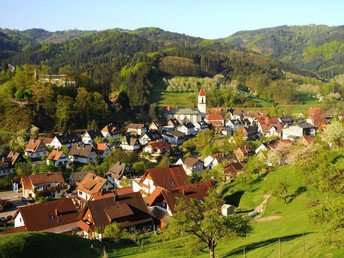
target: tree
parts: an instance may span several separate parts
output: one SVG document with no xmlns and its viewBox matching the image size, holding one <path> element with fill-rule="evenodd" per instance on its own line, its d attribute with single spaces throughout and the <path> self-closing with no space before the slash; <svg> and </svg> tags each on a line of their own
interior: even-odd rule
<svg viewBox="0 0 344 258">
<path fill-rule="evenodd" d="M 204 182 L 211 181 L 213 184 L 217 186 L 224 182 L 225 169 L 224 166 L 225 165 L 219 164 L 215 166 L 210 170 L 206 170 L 201 174 L 203 183 Z"/>
<path fill-rule="evenodd" d="M 338 247 L 342 247 L 344 243 L 343 241 L 344 217 L 344 202 L 342 198 L 337 200 L 333 200 L 329 203 L 322 205 L 310 213 L 309 217 L 313 223 L 317 224 L 322 226 L 323 234 L 324 239 L 326 243 L 332 244 Z"/>
<path fill-rule="evenodd" d="M 344 186 L 342 182 L 344 181 L 344 154 L 342 148 L 334 149 L 324 149 L 320 147 L 309 147 L 306 152 L 297 152 L 298 154 L 303 153 L 303 155 L 296 157 L 294 163 L 294 167 L 300 171 L 301 171 L 308 184 L 314 185 L 318 189 L 326 194 L 326 203 L 330 193 L 344 193 Z"/>
<path fill-rule="evenodd" d="M 224 217 L 221 212 L 222 202 L 219 194 L 212 190 L 207 197 L 202 201 L 195 199 L 190 199 L 188 202 L 182 199 L 178 199 L 176 207 L 176 214 L 172 217 L 169 229 L 171 233 L 177 236 L 184 235 L 188 235 L 200 242 L 206 244 L 211 258 L 215 257 L 215 249 L 219 241 L 225 238 L 240 237 L 245 237 L 252 229 L 249 218 L 246 216 L 236 214 L 228 217 Z"/>
<path fill-rule="evenodd" d="M 104 236 L 107 238 L 114 239 L 115 242 L 118 243 L 122 235 L 122 231 L 118 223 L 114 222 L 106 226 L 104 230 Z"/>
<path fill-rule="evenodd" d="M 73 100 L 71 97 L 67 96 L 60 96 L 60 94 L 57 98 L 56 115 L 56 120 L 57 118 L 56 125 L 58 129 L 61 129 L 66 130 L 71 128 L 71 124 L 74 119 L 73 118 Z"/>
<path fill-rule="evenodd" d="M 289 197 L 289 193 L 287 184 L 286 184 L 283 182 L 279 182 L 274 191 L 273 194 L 275 196 L 278 198 L 283 199 L 284 203 L 287 204 L 287 200 Z"/>
<path fill-rule="evenodd" d="M 344 125 L 343 123 L 338 121 L 334 121 L 322 132 L 321 137 L 322 141 L 326 142 L 334 146 L 335 147 L 344 147 Z"/>
</svg>

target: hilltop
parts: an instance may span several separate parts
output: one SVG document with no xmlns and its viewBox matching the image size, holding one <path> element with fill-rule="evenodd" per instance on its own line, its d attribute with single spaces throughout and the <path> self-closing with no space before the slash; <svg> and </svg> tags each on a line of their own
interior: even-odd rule
<svg viewBox="0 0 344 258">
<path fill-rule="evenodd" d="M 344 72 L 344 26 L 308 25 L 310 26 L 284 26 L 248 31 L 240 31 L 224 39 L 224 41 L 234 45 L 249 49 L 266 56 L 280 60 L 284 62 L 316 73 L 320 76 L 329 77 L 340 74 Z"/>
</svg>

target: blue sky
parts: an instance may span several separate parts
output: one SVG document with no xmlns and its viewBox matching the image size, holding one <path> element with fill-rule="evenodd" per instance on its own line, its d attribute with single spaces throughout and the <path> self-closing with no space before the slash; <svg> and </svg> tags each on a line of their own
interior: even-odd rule
<svg viewBox="0 0 344 258">
<path fill-rule="evenodd" d="M 42 28 L 50 31 L 70 29 L 94 29 L 99 30 L 113 28 L 133 29 L 143 27 L 159 27 L 166 30 L 207 38 L 214 38 L 225 37 L 240 30 L 247 30 L 284 25 L 306 25 L 311 24 L 344 25 L 344 0 L 259 0 L 212 0 L 128 0 L 53 0 L 0 0 L 0 27 L 15 29 Z"/>
</svg>

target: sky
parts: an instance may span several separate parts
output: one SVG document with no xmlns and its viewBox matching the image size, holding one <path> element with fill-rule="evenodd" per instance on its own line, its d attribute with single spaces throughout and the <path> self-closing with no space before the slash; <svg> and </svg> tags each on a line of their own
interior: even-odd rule
<svg viewBox="0 0 344 258">
<path fill-rule="evenodd" d="M 144 27 L 157 27 L 167 30 L 210 39 L 225 37 L 241 30 L 248 30 L 285 25 L 307 25 L 311 24 L 344 25 L 344 0 L 235 0 L 140 0 L 27 0 L 0 0 L 0 28 L 20 29 L 41 28 L 51 31 L 71 29 L 98 30 L 113 28 L 134 29 Z"/>
</svg>

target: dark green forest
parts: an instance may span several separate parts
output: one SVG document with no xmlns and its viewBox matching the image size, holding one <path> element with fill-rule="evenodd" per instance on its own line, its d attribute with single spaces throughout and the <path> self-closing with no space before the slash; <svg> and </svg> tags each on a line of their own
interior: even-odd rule
<svg viewBox="0 0 344 258">
<path fill-rule="evenodd" d="M 119 29 L 100 31 L 81 31 L 77 30 L 50 32 L 40 29 L 33 29 L 24 31 L 0 29 L 0 61 L 2 69 L 0 76 L 0 100 L 1 118 L 0 127 L 11 131 L 21 129 L 33 124 L 45 130 L 59 129 L 70 130 L 76 128 L 95 127 L 105 123 L 115 117 L 134 120 L 135 116 L 132 112 L 134 107 L 140 106 L 144 112 L 140 119 L 151 119 L 156 116 L 155 111 L 150 108 L 150 96 L 157 82 L 165 77 L 183 76 L 204 77 L 211 77 L 221 74 L 227 81 L 236 81 L 241 92 L 250 92 L 277 105 L 282 104 L 298 103 L 299 99 L 297 89 L 299 85 L 314 81 L 321 85 L 327 83 L 326 94 L 335 93 L 342 94 L 342 86 L 329 80 L 335 75 L 341 73 L 343 50 L 335 41 L 343 44 L 343 27 L 304 26 L 302 27 L 281 27 L 248 32 L 239 32 L 226 39 L 209 40 L 166 31 L 156 28 L 143 28 L 131 31 Z M 46 74 L 66 74 L 75 78 L 76 83 L 75 87 L 62 87 L 38 80 Z M 226 90 L 215 92 L 211 102 L 217 106 L 226 103 L 250 103 Z M 308 56 L 319 55 L 324 59 L 321 66 L 315 67 L 316 62 L 309 59 L 309 65 L 295 57 L 305 57 L 306 52 Z M 267 45 L 270 52 L 258 51 L 254 44 Z M 275 39 L 273 46 L 269 46 L 270 38 L 263 35 L 267 33 Z M 18 123 L 13 125 L 13 117 L 21 113 Z M 331 60 L 331 67 L 324 69 L 325 60 Z M 10 71 L 8 64 L 15 65 L 15 71 Z M 295 74 L 292 80 L 286 74 Z M 35 73 L 39 78 L 34 78 Z"/>
</svg>

